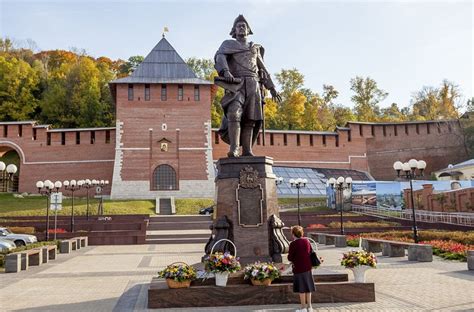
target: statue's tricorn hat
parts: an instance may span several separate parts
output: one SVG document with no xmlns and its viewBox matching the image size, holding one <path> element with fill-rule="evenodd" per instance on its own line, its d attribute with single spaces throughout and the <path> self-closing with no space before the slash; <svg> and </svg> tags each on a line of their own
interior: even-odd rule
<svg viewBox="0 0 474 312">
<path fill-rule="evenodd" d="M 233 26 L 231 30 L 230 35 L 234 38 L 236 37 L 235 32 L 235 28 L 237 23 L 242 21 L 246 23 L 249 31 L 249 35 L 253 34 L 253 33 L 248 22 L 242 14 L 240 14 L 234 21 Z"/>
</svg>

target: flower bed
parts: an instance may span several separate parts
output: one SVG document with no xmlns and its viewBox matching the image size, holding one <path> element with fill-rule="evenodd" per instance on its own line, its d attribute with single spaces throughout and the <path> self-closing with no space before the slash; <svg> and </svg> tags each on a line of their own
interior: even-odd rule
<svg viewBox="0 0 474 312">
<path fill-rule="evenodd" d="M 322 224 L 309 224 L 307 227 L 307 229 L 317 229 L 326 228 L 328 227 Z"/>
<path fill-rule="evenodd" d="M 432 245 L 433 247 L 433 254 L 448 260 L 454 260 L 467 261 L 467 250 L 474 250 L 474 232 L 472 231 L 467 232 L 455 231 L 432 231 L 420 231 L 419 234 L 420 243 Z M 376 238 L 395 241 L 408 242 L 413 242 L 413 232 L 409 231 L 387 231 L 389 232 L 373 233 L 364 233 L 360 235 L 351 235 L 347 238 L 348 246 L 357 247 L 359 246 L 359 236 L 365 237 Z"/>
<path fill-rule="evenodd" d="M 372 228 L 387 227 L 391 227 L 400 226 L 400 224 L 395 222 L 380 221 L 372 222 L 358 222 L 348 221 L 343 223 L 345 229 L 346 228 Z M 329 229 L 330 228 L 340 228 L 340 222 L 332 222 L 328 224 Z"/>
<path fill-rule="evenodd" d="M 423 244 L 428 244 L 433 246 L 433 254 L 434 254 L 448 260 L 454 260 L 467 261 L 467 250 L 474 250 L 474 245 L 465 245 L 457 242 L 451 241 L 432 240 L 430 241 L 422 241 Z"/>
<path fill-rule="evenodd" d="M 360 236 L 358 235 L 346 235 L 346 238 L 347 246 L 352 247 L 359 247 L 359 242 Z"/>
<path fill-rule="evenodd" d="M 427 230 L 423 230 L 418 232 L 419 237 L 420 241 L 429 241 L 433 240 L 452 241 L 457 242 L 466 245 L 474 245 L 474 231 L 468 231 L 464 232 L 460 231 L 443 231 Z M 412 239 L 413 235 L 413 231 L 386 231 L 388 232 L 361 234 L 363 236 L 384 239 L 392 239 L 397 238 L 404 239 Z"/>
<path fill-rule="evenodd" d="M 49 228 L 48 233 L 66 233 L 66 230 L 61 228 L 56 228 L 58 229 L 50 229 Z M 78 232 L 80 231 L 75 231 Z"/>
</svg>

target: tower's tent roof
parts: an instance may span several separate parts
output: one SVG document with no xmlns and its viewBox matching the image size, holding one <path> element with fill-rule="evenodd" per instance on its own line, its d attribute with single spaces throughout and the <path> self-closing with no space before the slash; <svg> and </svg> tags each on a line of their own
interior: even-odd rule
<svg viewBox="0 0 474 312">
<path fill-rule="evenodd" d="M 130 76 L 114 80 L 110 83 L 167 83 L 202 84 L 211 84 L 211 82 L 198 78 L 188 65 L 184 61 L 181 57 L 166 39 L 162 38 L 158 43 L 146 57 L 142 63 L 136 68 Z"/>
</svg>

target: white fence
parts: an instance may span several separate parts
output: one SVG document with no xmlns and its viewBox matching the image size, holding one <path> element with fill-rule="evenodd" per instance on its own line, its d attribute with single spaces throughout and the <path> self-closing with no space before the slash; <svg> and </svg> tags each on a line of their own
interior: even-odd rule
<svg viewBox="0 0 474 312">
<path fill-rule="evenodd" d="M 474 213 L 458 213 L 436 212 L 431 211 L 415 210 L 415 216 L 417 221 L 429 222 L 434 223 L 444 223 L 461 225 L 474 226 Z M 357 205 L 352 205 L 352 211 L 357 212 L 364 214 L 371 215 L 392 217 L 401 219 L 412 220 L 412 209 L 400 210 L 396 210 L 383 208 L 379 208 L 375 206 Z"/>
</svg>

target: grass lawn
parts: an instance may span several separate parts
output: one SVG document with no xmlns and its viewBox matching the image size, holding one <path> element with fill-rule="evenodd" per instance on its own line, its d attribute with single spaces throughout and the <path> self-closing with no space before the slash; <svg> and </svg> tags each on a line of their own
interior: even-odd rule
<svg viewBox="0 0 474 312">
<path fill-rule="evenodd" d="M 23 198 L 16 198 L 11 194 L 0 194 L 0 217 L 5 216 L 38 216 L 46 214 L 46 197 L 40 196 L 30 196 Z M 104 200 L 104 214 L 154 214 L 155 210 L 155 204 L 153 200 L 129 200 L 113 200 L 115 201 Z M 74 215 L 86 215 L 86 198 L 74 198 Z M 65 198 L 63 201 L 63 207 L 58 213 L 58 215 L 70 215 L 72 202 L 70 198 Z M 98 206 L 99 200 L 94 198 L 89 198 L 89 209 L 92 214 L 96 214 Z"/>
<path fill-rule="evenodd" d="M 24 198 L 15 198 L 12 194 L 0 193 L 0 217 L 9 216 L 41 216 L 46 214 L 46 197 L 42 196 L 28 196 Z M 117 214 L 155 214 L 155 200 L 104 200 L 104 214 L 110 215 Z M 178 215 L 187 215 L 198 214 L 199 209 L 214 205 L 213 199 L 175 199 L 176 211 Z M 74 211 L 75 215 L 86 215 L 86 198 L 82 197 L 75 197 L 74 202 Z M 58 215 L 71 215 L 71 198 L 63 198 L 63 208 L 58 213 Z M 90 212 L 95 215 L 98 209 L 99 199 L 90 197 L 89 202 Z M 317 207 L 307 207 L 301 208 L 301 212 L 309 212 L 326 211 L 329 209 L 321 205 Z M 278 198 L 278 204 L 296 204 L 296 198 Z M 326 199 L 316 198 L 302 198 L 300 203 L 307 203 L 322 202 Z"/>
<path fill-rule="evenodd" d="M 46 197 L 38 196 L 30 196 L 23 198 L 16 198 L 11 194 L 0 194 L 0 217 L 5 216 L 37 216 L 46 215 Z M 155 200 L 104 200 L 104 214 L 155 214 Z M 177 199 L 175 200 L 177 214 L 197 214 L 199 209 L 213 205 L 213 200 L 209 199 Z M 74 215 L 86 215 L 86 198 L 79 198 L 75 197 L 74 202 Z M 71 211 L 71 198 L 65 198 L 63 201 L 63 209 L 57 215 L 70 215 Z M 99 199 L 89 198 L 89 208 L 92 214 L 97 214 Z"/>
</svg>

